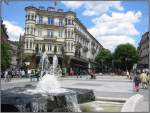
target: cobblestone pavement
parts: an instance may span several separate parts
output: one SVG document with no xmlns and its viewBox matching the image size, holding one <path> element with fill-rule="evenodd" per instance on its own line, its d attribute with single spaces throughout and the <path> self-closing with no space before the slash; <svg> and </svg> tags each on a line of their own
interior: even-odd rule
<svg viewBox="0 0 150 113">
<path fill-rule="evenodd" d="M 82 78 L 77 78 L 76 76 L 70 77 L 72 76 L 61 78 L 59 80 L 60 82 L 62 87 L 75 88 L 92 89 L 94 92 L 96 97 L 97 96 L 106 97 L 123 98 L 128 98 L 137 93 L 135 92 L 133 90 L 133 83 L 132 81 L 127 79 L 126 77 L 122 76 L 112 76 L 107 75 L 103 76 L 97 76 L 97 78 L 95 79 L 90 79 L 90 77 L 88 76 L 82 76 Z M 14 87 L 22 87 L 27 84 L 37 85 L 37 82 L 30 82 L 30 80 L 29 78 L 25 78 L 23 79 L 14 79 L 10 82 L 9 83 L 5 83 L 4 80 L 1 80 L 1 89 L 6 89 Z M 143 112 L 148 112 L 149 110 L 149 92 L 148 88 L 147 90 L 141 88 L 139 92 L 138 93 L 144 95 L 144 102 L 142 102 L 140 106 L 137 107 L 137 110 Z"/>
</svg>

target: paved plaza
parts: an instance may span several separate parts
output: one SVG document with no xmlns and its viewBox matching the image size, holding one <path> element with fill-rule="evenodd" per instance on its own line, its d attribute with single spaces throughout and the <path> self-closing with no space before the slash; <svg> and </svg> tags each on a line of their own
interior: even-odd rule
<svg viewBox="0 0 150 113">
<path fill-rule="evenodd" d="M 130 97 L 135 94 L 138 94 L 135 92 L 133 90 L 133 83 L 132 81 L 127 79 L 126 77 L 122 76 L 111 76 L 106 75 L 102 76 L 97 76 L 97 78 L 95 79 L 90 79 L 89 76 L 82 76 L 82 78 L 77 78 L 76 76 L 72 77 L 69 76 L 69 77 L 60 78 L 59 80 L 61 84 L 62 87 L 71 88 L 77 88 L 88 89 L 92 89 L 94 92 L 96 97 L 103 97 L 120 98 L 124 98 L 126 99 Z M 36 82 L 30 82 L 30 80 L 29 78 L 19 79 L 15 78 L 17 79 L 12 79 L 12 81 L 8 83 L 5 83 L 3 79 L 1 81 L 1 88 L 2 90 L 14 87 L 21 87 L 27 85 L 25 84 L 29 84 L 36 85 L 38 83 Z M 145 112 L 149 110 L 149 102 L 148 104 L 149 98 L 149 92 L 148 88 L 147 90 L 141 88 L 139 92 L 138 93 L 144 95 L 144 102 L 137 108 L 139 112 L 140 111 L 145 111 Z"/>
</svg>

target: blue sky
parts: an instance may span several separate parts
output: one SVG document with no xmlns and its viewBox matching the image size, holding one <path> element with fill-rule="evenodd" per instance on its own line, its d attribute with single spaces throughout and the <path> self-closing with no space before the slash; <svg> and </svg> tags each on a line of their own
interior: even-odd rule
<svg viewBox="0 0 150 113">
<path fill-rule="evenodd" d="M 55 7 L 64 9 L 64 11 L 71 10 L 75 11 L 77 15 L 77 16 L 81 21 L 87 28 L 92 35 L 105 47 L 113 51 L 118 44 L 129 42 L 137 46 L 140 40 L 143 33 L 147 31 L 148 31 L 148 0 L 142 0 L 140 1 L 115 1 L 117 2 L 112 1 L 108 2 L 100 1 L 93 2 L 73 1 L 74 2 L 70 1 L 59 2 L 57 6 Z M 46 8 L 50 6 L 54 6 L 54 3 L 50 1 L 46 2 L 32 2 L 34 1 L 26 2 L 18 2 L 12 1 L 14 2 L 10 2 L 7 4 L 3 4 L 2 7 L 2 17 L 8 29 L 8 33 L 10 37 L 10 40 L 18 40 L 19 38 L 19 34 L 23 32 L 25 24 L 25 12 L 24 8 L 27 6 L 32 5 L 37 7 L 42 6 Z M 101 21 L 103 20 L 104 22 Z"/>
</svg>

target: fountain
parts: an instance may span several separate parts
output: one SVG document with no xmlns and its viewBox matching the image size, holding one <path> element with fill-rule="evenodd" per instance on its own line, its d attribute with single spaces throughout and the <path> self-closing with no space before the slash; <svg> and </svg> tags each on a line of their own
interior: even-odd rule
<svg viewBox="0 0 150 113">
<path fill-rule="evenodd" d="M 60 84 L 57 79 L 57 78 L 61 76 L 60 72 L 61 70 L 58 65 L 58 59 L 56 55 L 53 56 L 53 63 L 51 66 L 48 59 L 48 55 L 47 57 L 46 52 L 44 52 L 41 58 L 41 61 L 40 61 L 42 65 L 41 73 L 40 77 L 41 75 L 41 79 L 34 90 L 27 90 L 27 92 L 34 93 L 49 94 L 58 93 L 62 93 L 69 92 L 65 89 L 60 87 L 62 86 Z"/>
<path fill-rule="evenodd" d="M 80 109 L 78 103 L 88 102 L 91 101 L 95 100 L 95 97 L 93 91 L 91 90 L 68 88 L 61 88 L 61 86 L 57 79 L 57 78 L 62 75 L 60 74 L 61 70 L 59 66 L 58 65 L 58 60 L 56 55 L 53 56 L 53 63 L 51 66 L 48 59 L 48 57 L 45 52 L 44 52 L 41 58 L 42 69 L 41 70 L 41 79 L 37 85 L 36 86 L 28 85 L 24 86 L 26 87 L 17 87 L 10 89 L 2 91 L 1 96 L 2 96 L 1 101 L 1 109 L 3 112 L 7 112 L 11 111 L 14 112 L 18 111 L 23 112 L 80 112 Z"/>
</svg>

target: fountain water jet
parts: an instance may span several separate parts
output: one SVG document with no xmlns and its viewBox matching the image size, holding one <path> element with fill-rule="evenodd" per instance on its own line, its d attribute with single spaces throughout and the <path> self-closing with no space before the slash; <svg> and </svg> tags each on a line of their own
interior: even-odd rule
<svg viewBox="0 0 150 113">
<path fill-rule="evenodd" d="M 56 55 L 53 56 L 53 64 L 51 65 L 49 64 L 48 55 L 47 57 L 46 52 L 44 52 L 41 59 L 42 67 L 41 74 L 42 72 L 41 77 L 41 79 L 34 90 L 27 90 L 28 92 L 37 93 L 43 93 L 41 94 L 50 93 L 60 93 L 69 92 L 66 89 L 62 88 L 61 87 L 61 86 L 57 79 L 60 75 L 61 76 L 59 72 L 62 70 L 59 68 L 58 67 L 58 59 Z"/>
</svg>

